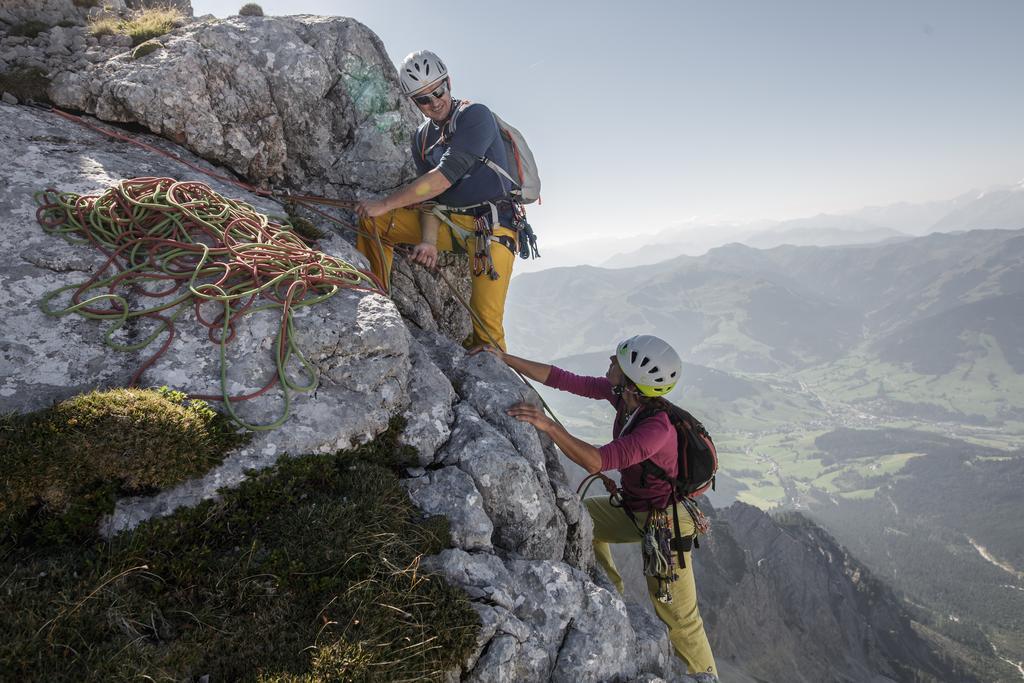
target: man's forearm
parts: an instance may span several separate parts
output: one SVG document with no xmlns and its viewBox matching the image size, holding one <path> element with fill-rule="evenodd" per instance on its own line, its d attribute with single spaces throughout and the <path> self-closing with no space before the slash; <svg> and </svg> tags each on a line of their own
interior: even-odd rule
<svg viewBox="0 0 1024 683">
<path fill-rule="evenodd" d="M 421 212 L 420 215 L 421 237 L 421 241 L 425 243 L 431 244 L 436 246 L 437 242 L 439 229 L 441 221 L 437 216 L 431 213 Z"/>
<path fill-rule="evenodd" d="M 451 183 L 438 169 L 433 169 L 390 195 L 383 200 L 389 211 L 413 205 L 432 199 L 451 187 Z"/>
</svg>

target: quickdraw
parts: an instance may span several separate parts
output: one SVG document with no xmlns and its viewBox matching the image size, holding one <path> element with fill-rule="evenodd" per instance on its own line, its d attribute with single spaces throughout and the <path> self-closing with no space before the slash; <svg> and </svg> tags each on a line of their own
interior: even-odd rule
<svg viewBox="0 0 1024 683">
<path fill-rule="evenodd" d="M 642 547 L 644 574 L 655 578 L 659 584 L 655 595 L 659 601 L 668 604 L 673 600 L 669 585 L 678 578 L 673 564 L 672 531 L 672 522 L 666 509 L 653 509 L 648 514 L 643 536 Z"/>
<path fill-rule="evenodd" d="M 475 277 L 485 274 L 492 280 L 499 280 L 499 275 L 495 269 L 491 249 L 491 244 L 493 236 L 493 230 L 489 216 L 485 214 L 474 219 L 474 252 L 472 256 L 472 272 Z"/>
</svg>

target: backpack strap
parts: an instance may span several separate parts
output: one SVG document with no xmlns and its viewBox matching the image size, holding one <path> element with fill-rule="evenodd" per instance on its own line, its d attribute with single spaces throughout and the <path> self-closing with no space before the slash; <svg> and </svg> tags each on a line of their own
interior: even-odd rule
<svg viewBox="0 0 1024 683">
<path fill-rule="evenodd" d="M 459 114 L 466 108 L 474 103 L 470 100 L 464 99 L 458 101 L 457 107 L 449 119 L 442 125 L 441 134 L 436 142 L 428 148 L 426 144 L 426 126 L 430 124 L 428 119 L 417 132 L 418 136 L 423 131 L 420 147 L 421 160 L 425 161 L 427 153 L 435 146 L 451 137 L 456 131 Z M 494 161 L 485 156 L 480 156 L 476 158 L 500 177 L 508 181 L 513 188 L 511 194 L 521 194 L 521 184 L 512 177 L 507 171 Z M 500 125 L 495 117 L 495 122 L 498 129 L 500 138 L 502 134 Z"/>
<path fill-rule="evenodd" d="M 437 145 L 448 140 L 455 131 L 458 116 L 464 108 L 469 106 L 472 102 L 468 100 L 458 100 L 455 105 L 455 109 L 447 120 L 441 125 L 438 139 L 428 147 L 426 143 L 427 137 L 426 131 L 431 123 L 429 119 L 423 122 L 417 130 L 416 135 L 419 143 L 421 160 L 426 161 L 427 154 Z"/>
</svg>

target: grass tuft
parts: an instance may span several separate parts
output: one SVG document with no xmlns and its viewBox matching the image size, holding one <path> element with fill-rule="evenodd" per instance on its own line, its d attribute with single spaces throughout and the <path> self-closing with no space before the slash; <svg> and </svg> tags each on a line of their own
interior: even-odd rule
<svg viewBox="0 0 1024 683">
<path fill-rule="evenodd" d="M 11 680 L 200 680 L 254 680 L 279 682 L 441 680 L 445 671 L 455 670 L 474 647 L 479 621 L 466 596 L 439 578 L 419 571 L 420 556 L 437 552 L 448 545 L 447 521 L 439 518 L 423 520 L 402 489 L 394 467 L 411 458 L 410 449 L 396 445 L 399 423 L 375 441 L 354 450 L 327 456 L 286 457 L 215 500 L 147 523 L 108 542 L 20 547 L 0 544 L 0 575 L 5 577 L 0 599 L 0 657 Z"/>
<path fill-rule="evenodd" d="M 5 476 L 0 482 L 0 526 L 16 543 L 51 542 L 94 536 L 99 519 L 112 511 L 117 497 L 155 492 L 204 473 L 221 461 L 223 454 L 243 441 L 229 422 L 201 401 L 188 401 L 183 393 L 166 390 L 117 389 L 78 396 L 36 413 L 0 417 L 0 470 Z"/>
<path fill-rule="evenodd" d="M 154 8 L 141 11 L 131 19 L 125 22 L 122 31 L 131 37 L 133 46 L 137 46 L 146 41 L 167 34 L 175 28 L 177 23 L 182 17 L 181 11 L 173 8 Z"/>
<path fill-rule="evenodd" d="M 89 33 L 95 37 L 99 37 L 117 34 L 121 32 L 122 20 L 112 16 L 99 16 L 89 22 L 88 27 Z"/>
<path fill-rule="evenodd" d="M 123 20 L 113 16 L 106 15 L 95 18 L 88 24 L 91 35 L 98 37 L 108 35 L 122 34 L 130 36 L 133 46 L 138 46 L 151 39 L 165 35 L 174 29 L 184 16 L 179 9 L 169 7 L 143 9 L 135 13 L 128 19 Z"/>
<path fill-rule="evenodd" d="M 262 7 L 255 3 L 247 3 L 240 8 L 238 14 L 241 16 L 250 16 L 263 17 L 264 13 Z"/>
</svg>

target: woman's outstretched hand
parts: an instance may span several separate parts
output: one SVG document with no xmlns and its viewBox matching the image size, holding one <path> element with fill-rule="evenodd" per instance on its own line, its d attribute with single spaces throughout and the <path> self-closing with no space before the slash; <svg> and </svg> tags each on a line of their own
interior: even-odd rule
<svg viewBox="0 0 1024 683">
<path fill-rule="evenodd" d="M 502 362 L 507 364 L 505 357 L 505 353 L 500 349 L 492 345 L 480 345 L 469 350 L 469 355 L 471 356 L 476 355 L 482 352 L 487 352 L 497 357 Z"/>
<path fill-rule="evenodd" d="M 539 430 L 547 433 L 553 430 L 557 426 L 555 422 L 546 416 L 543 410 L 529 403 L 522 402 L 515 405 L 507 410 L 507 414 L 520 421 L 528 422 Z"/>
</svg>

